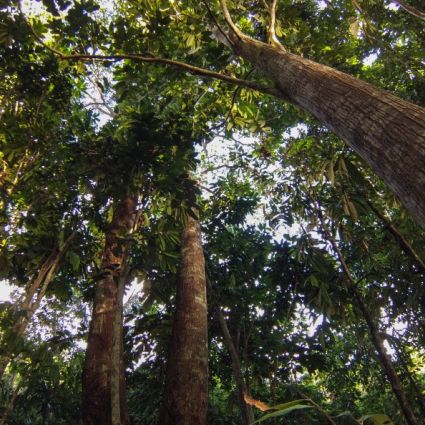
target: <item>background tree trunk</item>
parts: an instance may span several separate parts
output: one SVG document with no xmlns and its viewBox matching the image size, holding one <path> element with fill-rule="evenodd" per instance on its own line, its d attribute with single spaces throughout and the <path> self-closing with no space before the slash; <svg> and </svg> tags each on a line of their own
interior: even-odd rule
<svg viewBox="0 0 425 425">
<path fill-rule="evenodd" d="M 338 259 L 342 269 L 347 279 L 345 283 L 346 287 L 352 295 L 355 302 L 355 306 L 360 310 L 361 314 L 367 325 L 372 342 L 378 355 L 378 359 L 381 364 L 383 369 L 390 384 L 393 392 L 400 406 L 401 410 L 408 425 L 418 425 L 419 423 L 416 418 L 411 404 L 403 387 L 402 382 L 396 370 L 392 360 L 388 354 L 385 347 L 384 342 L 379 329 L 379 318 L 377 323 L 370 312 L 363 296 L 360 291 L 356 282 L 335 239 L 332 235 L 325 221 L 319 204 L 316 204 L 315 206 L 321 226 L 324 232 L 325 239 L 329 241 Z"/>
<path fill-rule="evenodd" d="M 240 364 L 239 356 L 228 328 L 223 314 L 220 308 L 217 308 L 217 315 L 223 334 L 225 343 L 231 357 L 232 365 L 232 369 L 237 388 L 238 400 L 240 405 L 242 420 L 242 424 L 247 425 L 253 423 L 255 419 L 253 413 L 251 406 L 245 403 L 244 394 L 249 394 L 248 389 L 243 376 Z"/>
<path fill-rule="evenodd" d="M 111 399 L 112 425 L 129 424 L 128 409 L 126 398 L 125 371 L 123 345 L 123 300 L 127 283 L 130 275 L 129 270 L 128 253 L 126 252 L 123 260 L 122 269 L 120 275 L 117 293 L 117 307 L 115 311 L 112 355 L 111 378 Z"/>
<path fill-rule="evenodd" d="M 376 88 L 358 79 L 336 70 L 242 35 L 238 36 L 231 32 L 232 47 L 236 53 L 254 65 L 270 78 L 281 93 L 281 98 L 289 101 L 310 113 L 351 146 L 386 183 L 389 187 L 400 199 L 420 225 L 425 229 L 425 197 L 422 192 L 425 185 L 425 109 L 403 100 L 385 91 Z"/>
<path fill-rule="evenodd" d="M 118 306 L 119 308 L 118 292 L 121 270 L 126 254 L 127 246 L 122 237 L 129 234 L 135 223 L 137 202 L 135 197 L 127 197 L 117 205 L 112 221 L 106 234 L 100 275 L 96 286 L 92 317 L 89 330 L 85 362 L 83 372 L 83 388 L 82 407 L 83 421 L 85 425 L 112 425 L 112 399 L 111 380 L 113 365 L 114 327 Z M 125 409 L 120 415 L 121 424 L 126 418 Z"/>
<path fill-rule="evenodd" d="M 173 327 L 167 367 L 164 398 L 160 421 L 160 425 L 205 425 L 207 421 L 208 389 L 208 345 L 206 283 L 204 256 L 201 241 L 200 227 L 198 221 L 189 216 L 187 225 L 182 235 L 182 248 L 181 269 L 176 298 L 176 310 Z"/>
<path fill-rule="evenodd" d="M 24 337 L 27 328 L 34 314 L 38 309 L 51 282 L 54 278 L 56 274 L 62 259 L 68 250 L 72 241 L 78 232 L 74 231 L 65 241 L 61 248 L 55 247 L 40 268 L 36 276 L 33 277 L 27 286 L 22 300 L 14 309 L 18 311 L 23 311 L 26 313 L 19 317 L 13 327 L 16 334 L 16 339 Z M 0 379 L 2 378 L 7 367 L 13 355 L 13 348 L 6 351 L 0 358 Z"/>
</svg>

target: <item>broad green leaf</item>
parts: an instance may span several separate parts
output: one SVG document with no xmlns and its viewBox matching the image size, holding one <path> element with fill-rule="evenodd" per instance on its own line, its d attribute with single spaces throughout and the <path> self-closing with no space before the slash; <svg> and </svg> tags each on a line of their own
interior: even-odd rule
<svg viewBox="0 0 425 425">
<path fill-rule="evenodd" d="M 367 420 L 371 420 L 372 421 L 374 425 L 394 425 L 393 421 L 386 415 L 384 414 L 368 414 L 370 415 L 366 415 L 361 418 L 360 419 L 361 424 L 362 423 Z"/>
<path fill-rule="evenodd" d="M 296 400 L 280 404 L 276 405 L 270 407 L 270 410 L 279 410 L 286 409 L 290 407 L 298 405 L 303 405 L 301 404 L 306 402 L 306 400 L 304 399 L 299 399 L 297 400 Z"/>
<path fill-rule="evenodd" d="M 267 414 L 253 423 L 254 424 L 262 422 L 269 419 L 274 418 L 281 416 L 284 416 L 292 412 L 298 410 L 307 409 L 311 409 L 314 407 L 307 405 L 297 405 Z"/>
</svg>

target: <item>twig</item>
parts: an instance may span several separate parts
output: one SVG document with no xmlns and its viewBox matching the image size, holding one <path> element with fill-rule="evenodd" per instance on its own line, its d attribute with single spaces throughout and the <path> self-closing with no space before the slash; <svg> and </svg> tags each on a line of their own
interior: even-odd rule
<svg viewBox="0 0 425 425">
<path fill-rule="evenodd" d="M 202 0 L 202 1 L 206 8 L 208 13 L 213 21 L 216 28 L 223 36 L 228 42 L 231 46 L 233 44 L 232 40 L 231 40 L 226 32 L 222 29 L 217 20 L 214 14 L 209 6 L 207 1 L 206 0 Z"/>
<path fill-rule="evenodd" d="M 223 121 L 210 129 L 214 131 L 226 125 L 226 124 L 231 116 L 233 108 L 236 102 L 237 97 L 241 89 L 241 87 L 237 87 L 234 92 L 232 97 L 231 104 L 227 113 Z M 254 68 L 252 68 L 247 74 L 244 78 L 245 81 L 254 70 Z"/>
<path fill-rule="evenodd" d="M 92 84 L 95 88 L 98 94 L 101 101 L 102 102 L 97 102 L 97 100 L 93 96 L 88 93 L 87 94 L 92 100 L 95 104 L 102 105 L 108 112 L 109 113 L 106 113 L 112 117 L 118 116 L 117 115 L 113 109 L 109 106 L 107 100 L 104 95 L 102 90 L 97 81 L 93 79 L 89 76 L 87 76 L 88 79 Z"/>
</svg>

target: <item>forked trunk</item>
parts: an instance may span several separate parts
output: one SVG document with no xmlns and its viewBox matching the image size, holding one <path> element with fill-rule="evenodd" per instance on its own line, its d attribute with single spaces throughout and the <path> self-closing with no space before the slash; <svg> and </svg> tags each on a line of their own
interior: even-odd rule
<svg viewBox="0 0 425 425">
<path fill-rule="evenodd" d="M 287 100 L 310 113 L 351 146 L 385 182 L 400 199 L 422 227 L 425 228 L 425 197 L 422 192 L 425 184 L 425 109 L 403 100 L 358 79 L 336 70 L 242 35 L 229 34 L 232 40 L 235 53 L 253 64 L 274 82 L 275 86 L 281 93 L 281 98 Z"/>
<path fill-rule="evenodd" d="M 206 282 L 204 256 L 201 241 L 200 227 L 198 221 L 189 216 L 187 225 L 182 235 L 182 252 L 180 278 L 177 289 L 176 302 L 176 307 L 167 367 L 164 399 L 160 421 L 160 425 L 205 425 L 207 421 L 208 381 L 208 350 L 207 317 Z"/>
<path fill-rule="evenodd" d="M 96 285 L 92 316 L 89 331 L 83 375 L 83 392 L 82 407 L 83 421 L 85 425 L 113 425 L 112 405 L 112 387 L 114 342 L 117 343 L 114 333 L 117 317 L 121 317 L 121 313 L 116 310 L 122 308 L 122 303 L 119 299 L 118 294 L 122 297 L 123 291 L 119 291 L 119 287 L 121 272 L 126 255 L 127 245 L 123 238 L 127 236 L 133 228 L 135 223 L 137 203 L 135 197 L 128 197 L 119 203 L 114 213 L 112 221 L 106 234 L 100 275 Z M 125 401 L 122 396 L 120 402 L 119 423 L 123 425 L 127 423 L 127 409 Z M 114 412 L 114 423 L 118 414 Z M 125 390 L 122 385 L 121 393 Z"/>
</svg>

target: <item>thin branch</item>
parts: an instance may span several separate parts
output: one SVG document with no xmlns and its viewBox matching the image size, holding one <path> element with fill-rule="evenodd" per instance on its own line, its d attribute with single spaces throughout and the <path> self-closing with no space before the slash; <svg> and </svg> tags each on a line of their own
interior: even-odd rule
<svg viewBox="0 0 425 425">
<path fill-rule="evenodd" d="M 214 195 L 217 193 L 207 187 L 199 183 L 197 183 L 197 186 L 201 189 L 206 191 Z"/>
<path fill-rule="evenodd" d="M 175 60 L 152 56 L 145 56 L 138 54 L 113 54 L 109 55 L 93 54 L 77 54 L 67 55 L 47 45 L 37 36 L 36 40 L 49 50 L 59 56 L 61 60 L 72 61 L 115 61 L 130 60 L 138 62 L 158 64 L 168 65 L 185 70 L 192 74 L 197 76 L 211 78 L 226 82 L 235 85 L 258 91 L 275 96 L 281 97 L 282 93 L 277 88 L 263 86 L 259 84 L 247 81 L 209 70 Z"/>
<path fill-rule="evenodd" d="M 278 39 L 276 35 L 276 16 L 277 4 L 277 0 L 271 0 L 270 5 L 266 0 L 262 0 L 269 14 L 270 22 L 267 31 L 268 35 L 267 36 L 267 43 L 275 47 L 285 50 L 285 49 Z"/>
<path fill-rule="evenodd" d="M 35 39 L 43 46 L 55 54 L 62 58 L 64 57 L 64 54 L 60 51 L 46 44 L 42 38 L 38 35 L 34 29 L 23 11 L 22 2 L 21 0 L 17 0 L 17 3 L 20 14 L 22 18 L 30 30 Z"/>
<path fill-rule="evenodd" d="M 425 12 L 422 11 L 408 4 L 402 0 L 393 0 L 393 1 L 410 14 L 422 20 L 425 20 Z"/>
<path fill-rule="evenodd" d="M 105 105 L 101 102 L 91 102 L 84 105 L 85 108 L 93 107 L 95 109 L 100 113 L 108 116 L 111 118 L 113 118 L 117 116 L 117 114 L 115 113 L 111 113 L 109 110 L 109 109 L 104 108 Z"/>
<path fill-rule="evenodd" d="M 92 84 L 95 88 L 101 101 L 96 103 L 101 103 L 106 110 L 109 111 L 108 115 L 112 116 L 110 117 L 114 117 L 117 115 L 114 111 L 108 104 L 108 102 L 104 95 L 103 91 L 98 82 L 89 76 L 87 76 L 88 79 Z M 95 102 L 97 101 L 94 97 L 88 93 L 86 94 Z"/>
<path fill-rule="evenodd" d="M 385 213 L 381 212 L 369 199 L 367 202 L 368 205 L 374 213 L 381 221 L 399 244 L 401 248 L 407 256 L 411 257 L 415 263 L 422 273 L 425 273 L 425 263 L 409 242 L 400 232 Z"/>
<path fill-rule="evenodd" d="M 388 380 L 397 399 L 406 421 L 410 425 L 417 425 L 419 424 L 413 412 L 411 404 L 407 397 L 400 378 L 394 366 L 392 359 L 388 354 L 382 337 L 379 330 L 379 320 L 377 324 L 375 319 L 372 315 L 345 260 L 343 254 L 325 221 L 320 204 L 309 194 L 317 213 L 318 218 L 326 240 L 330 243 L 335 254 L 349 283 L 345 286 L 352 294 L 363 317 L 368 327 L 372 342 L 378 354 L 378 357 L 385 372 Z"/>
<path fill-rule="evenodd" d="M 312 399 L 303 393 L 303 392 L 296 388 L 296 390 L 304 400 L 308 402 L 314 406 L 314 408 L 322 414 L 330 425 L 336 425 L 336 423 L 328 413 L 317 403 Z"/>
<path fill-rule="evenodd" d="M 232 97 L 231 104 L 227 113 L 226 116 L 222 122 L 211 128 L 213 131 L 218 129 L 219 128 L 224 127 L 230 118 L 232 114 L 233 108 L 236 102 L 238 94 L 239 94 L 241 90 L 240 86 L 235 89 L 235 90 Z M 254 70 L 254 68 L 252 68 L 246 75 L 244 79 L 245 81 Z"/>
<path fill-rule="evenodd" d="M 215 28 L 220 32 L 225 39 L 226 39 L 230 46 L 233 44 L 232 40 L 231 40 L 226 32 L 222 29 L 217 20 L 214 14 L 209 6 L 207 1 L 206 0 L 202 0 L 202 1 L 206 8 L 209 15 L 213 21 L 214 23 Z"/>
<path fill-rule="evenodd" d="M 225 0 L 220 0 L 220 4 L 223 14 L 225 20 L 229 27 L 236 36 L 240 39 L 241 39 L 245 37 L 243 33 L 239 30 L 233 21 L 227 6 L 227 1 Z"/>
<path fill-rule="evenodd" d="M 199 67 L 175 60 L 151 56 L 144 56 L 137 54 L 102 55 L 96 54 L 92 55 L 86 54 L 78 54 L 74 55 L 66 55 L 62 56 L 62 60 L 77 61 L 90 61 L 94 60 L 107 61 L 117 61 L 126 60 L 126 59 L 145 63 L 149 63 L 169 65 L 185 70 L 194 75 L 211 78 L 227 82 L 231 84 L 236 85 L 276 96 L 281 96 L 280 91 L 272 87 L 266 87 L 259 84 L 247 81 L 216 72 L 207 70 Z"/>
<path fill-rule="evenodd" d="M 226 169 L 233 170 L 238 168 L 238 166 L 234 165 L 223 164 L 215 167 L 209 167 L 198 174 L 202 175 L 207 174 L 207 173 L 219 170 L 226 168 Z"/>
<path fill-rule="evenodd" d="M 360 14 L 364 13 L 363 12 L 363 11 L 360 5 L 357 0 L 352 0 L 352 4 L 355 10 Z"/>
<path fill-rule="evenodd" d="M 276 41 L 279 43 L 277 39 L 275 30 L 276 20 L 276 6 L 277 0 L 272 0 L 270 5 L 269 8 L 270 19 L 270 23 L 268 31 L 268 40 L 269 44 L 274 44 L 272 43 Z"/>
<path fill-rule="evenodd" d="M 101 54 L 73 54 L 69 55 L 64 53 L 59 50 L 48 45 L 44 41 L 35 31 L 23 12 L 20 0 L 18 0 L 19 9 L 22 17 L 36 40 L 40 44 L 63 60 L 68 61 L 115 61 L 130 60 L 138 62 L 158 64 L 168 65 L 185 70 L 194 75 L 215 79 L 239 86 L 262 92 L 263 93 L 278 97 L 282 97 L 282 93 L 277 89 L 273 87 L 267 87 L 254 83 L 202 68 L 180 61 L 164 58 L 152 56 L 144 56 L 136 53 L 103 55 Z M 240 38 L 244 37 L 243 33 L 239 31 L 232 21 L 229 14 L 225 0 L 220 0 L 227 23 L 231 22 L 233 32 Z"/>
</svg>

